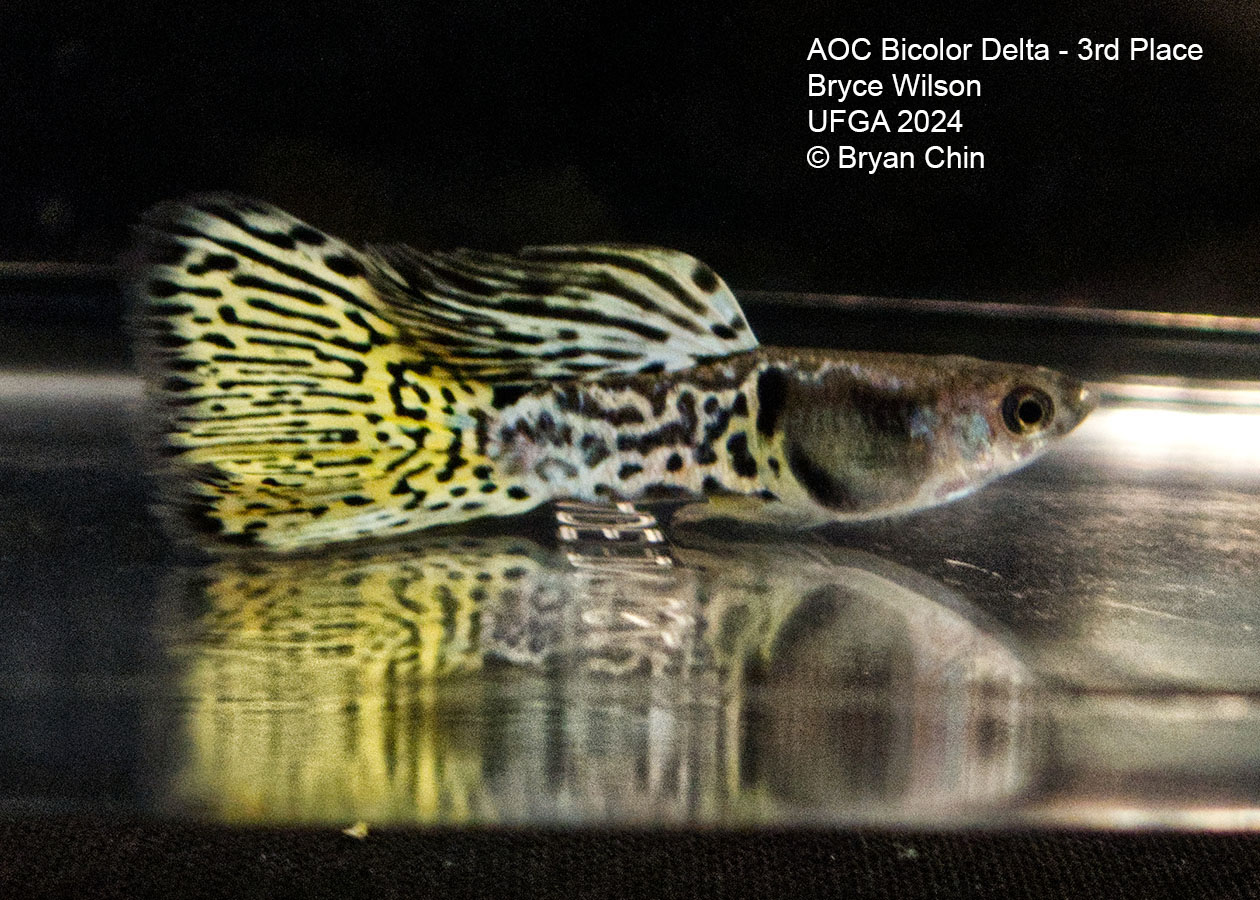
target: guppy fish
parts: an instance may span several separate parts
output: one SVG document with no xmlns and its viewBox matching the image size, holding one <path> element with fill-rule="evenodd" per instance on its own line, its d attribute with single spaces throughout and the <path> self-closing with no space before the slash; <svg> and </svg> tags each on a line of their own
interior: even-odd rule
<svg viewBox="0 0 1260 900">
<path fill-rule="evenodd" d="M 1081 383 L 1047 369 L 969 359 L 760 347 L 731 291 L 709 267 L 685 253 L 659 248 L 606 245 L 531 246 L 514 255 L 466 250 L 424 252 L 400 245 L 355 249 L 270 205 L 222 194 L 152 208 L 140 228 L 132 288 L 139 297 L 140 359 L 161 413 L 170 505 L 197 528 L 229 541 L 285 549 L 405 532 L 482 517 L 515 515 L 551 500 L 710 499 L 719 513 L 798 526 L 885 516 L 947 502 L 1029 461 L 1082 420 L 1093 404 Z"/>
</svg>

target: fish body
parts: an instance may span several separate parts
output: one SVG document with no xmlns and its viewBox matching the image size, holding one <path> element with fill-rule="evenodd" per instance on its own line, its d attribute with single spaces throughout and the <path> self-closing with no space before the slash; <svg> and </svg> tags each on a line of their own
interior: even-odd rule
<svg viewBox="0 0 1260 900">
<path fill-rule="evenodd" d="M 714 512 L 803 524 L 880 517 L 935 505 L 966 494 L 982 483 L 1027 463 L 1078 423 L 1091 402 L 1080 385 L 1051 370 L 953 357 L 762 348 L 672 374 L 543 385 L 500 412 L 485 442 L 502 469 L 520 474 L 531 495 L 599 501 L 671 498 L 722 498 Z M 1014 393 L 1038 405 L 1036 432 L 1019 434 L 1002 402 Z M 1055 412 L 1051 396 L 1064 398 L 1063 408 Z"/>
<path fill-rule="evenodd" d="M 1082 385 L 1051 370 L 968 359 L 760 347 L 730 291 L 712 270 L 689 255 L 665 249 L 598 245 L 527 248 L 516 255 L 387 247 L 356 250 L 273 207 L 221 194 L 153 208 L 140 230 L 132 286 L 139 299 L 139 356 L 158 410 L 169 508 L 184 521 L 227 541 L 288 549 L 406 532 L 488 516 L 516 515 L 550 500 L 709 499 L 715 512 L 797 525 L 897 514 L 951 500 L 1030 460 L 1080 421 L 1093 403 Z"/>
</svg>

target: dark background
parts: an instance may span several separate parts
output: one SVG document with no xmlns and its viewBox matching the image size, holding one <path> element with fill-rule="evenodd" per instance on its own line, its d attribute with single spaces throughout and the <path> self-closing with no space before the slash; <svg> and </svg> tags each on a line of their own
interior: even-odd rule
<svg viewBox="0 0 1260 900">
<path fill-rule="evenodd" d="M 152 13 L 118 4 L 46 4 L 43 12 L 6 12 L 0 39 L 0 260 L 112 261 L 126 245 L 128 225 L 152 202 L 195 191 L 224 188 L 265 198 L 354 241 L 386 240 L 510 249 L 525 243 L 615 239 L 677 246 L 708 260 L 734 287 L 1237 312 L 1256 311 L 1260 273 L 1257 146 L 1260 13 L 1252 3 L 1217 1 L 950 4 L 932 17 L 888 4 L 733 2 L 703 14 L 613 2 L 579 5 L 473 0 L 438 5 L 368 2 L 286 11 L 262 3 L 233 13 L 210 3 Z M 935 140 L 811 134 L 805 83 L 811 70 L 833 77 L 884 77 L 903 70 L 982 79 L 982 98 L 922 103 L 962 109 L 965 131 L 944 141 L 985 151 L 985 170 L 888 172 L 875 175 L 808 168 L 804 153 L 812 144 L 924 148 Z M 989 62 L 968 65 L 806 62 L 812 37 L 887 35 L 919 40 L 1033 37 L 1067 49 L 1081 36 L 1201 42 L 1205 59 L 1196 63 Z"/>
<path fill-rule="evenodd" d="M 196 191 L 228 189 L 267 199 L 353 241 L 390 240 L 509 249 L 525 243 L 616 239 L 681 247 L 709 261 L 737 289 L 843 292 L 1260 314 L 1259 6 L 1250 0 L 1183 0 L 942 4 L 936 16 L 886 3 L 733 2 L 703 14 L 606 1 L 570 8 L 543 2 L 452 0 L 446 4 L 347 2 L 323 10 L 165 5 L 160 12 L 118 3 L 5 4 L 0 22 L 0 362 L 80 366 L 93 355 L 124 365 L 121 301 L 96 268 L 83 284 L 3 262 L 112 263 L 127 245 L 129 227 L 148 204 Z M 496 896 L 558 884 L 568 893 L 696 897 L 713 890 L 756 895 L 1028 896 L 1108 891 L 1112 896 L 1255 896 L 1258 851 L 1255 838 L 1172 835 L 633 834 L 386 833 L 360 844 L 333 832 L 295 833 L 26 815 L 1 827 L 0 884 L 19 894 L 137 896 L 144 894 L 386 896 L 441 890 L 450 896 Z M 835 77 L 885 77 L 902 70 L 982 79 L 984 97 L 958 103 L 967 129 L 958 141 L 988 154 L 985 171 L 860 173 L 808 169 L 803 156 L 812 144 L 883 142 L 808 132 L 806 75 L 813 70 Z M 101 484 L 90 464 L 68 481 L 32 468 L 12 496 L 57 495 L 53 514 L 19 500 L 5 508 L 33 529 L 33 550 L 9 568 L 47 583 L 60 601 L 12 632 L 15 659 L 62 657 L 104 679 L 150 647 L 111 644 L 109 592 L 86 576 L 94 558 L 80 496 Z M 1080 36 L 1202 42 L 1206 59 L 1184 64 L 987 63 L 969 66 L 807 63 L 812 37 L 888 35 L 918 40 L 1034 37 L 1067 48 Z M 95 713 L 47 705 L 34 720 L 9 716 L 20 734 L 8 752 L 43 784 L 105 797 L 127 792 L 142 769 L 144 727 L 130 705 L 93 697 Z M 122 502 L 102 523 L 116 536 L 94 552 L 152 544 L 151 523 Z M 139 470 L 127 469 L 104 494 L 139 498 Z M 803 342 L 845 344 L 850 331 L 827 340 L 795 318 Z M 136 584 L 143 574 L 117 563 L 109 584 Z M 1160 371 L 1142 344 L 1132 370 Z M 138 737 L 111 745 L 100 736 L 120 726 Z M 1008 352 L 984 333 L 985 355 Z M 957 325 L 941 349 L 958 349 Z M 43 431 L 28 438 L 43 453 Z"/>
</svg>

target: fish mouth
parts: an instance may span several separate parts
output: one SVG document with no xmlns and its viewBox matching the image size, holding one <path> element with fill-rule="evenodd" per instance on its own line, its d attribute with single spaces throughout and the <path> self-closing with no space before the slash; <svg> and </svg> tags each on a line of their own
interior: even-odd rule
<svg viewBox="0 0 1260 900">
<path fill-rule="evenodd" d="M 1099 401 L 1098 391 L 1091 389 L 1086 383 L 1078 382 L 1072 382 L 1072 388 L 1064 392 L 1065 396 L 1069 398 L 1068 405 L 1070 414 L 1062 423 L 1061 433 L 1066 433 L 1075 429 L 1092 412 L 1097 408 Z"/>
<path fill-rule="evenodd" d="M 1080 414 L 1080 418 L 1083 419 L 1096 409 L 1099 403 L 1099 398 L 1097 392 L 1091 390 L 1087 384 L 1080 384 L 1076 405 Z"/>
</svg>

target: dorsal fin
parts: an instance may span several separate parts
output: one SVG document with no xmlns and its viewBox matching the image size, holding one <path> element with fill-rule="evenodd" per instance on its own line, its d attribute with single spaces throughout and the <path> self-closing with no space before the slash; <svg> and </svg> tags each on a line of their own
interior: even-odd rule
<svg viewBox="0 0 1260 900">
<path fill-rule="evenodd" d="M 472 379 L 515 382 L 687 369 L 703 361 L 753 350 L 758 344 L 732 292 L 710 268 L 686 253 L 661 248 L 611 245 L 529 246 L 516 255 L 463 250 L 445 252 L 421 251 L 405 246 L 369 248 L 368 258 L 375 262 L 377 296 L 384 306 L 380 314 L 433 349 L 444 364 Z"/>
</svg>

